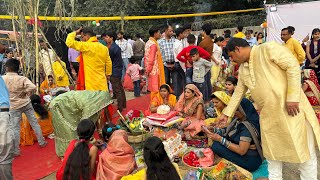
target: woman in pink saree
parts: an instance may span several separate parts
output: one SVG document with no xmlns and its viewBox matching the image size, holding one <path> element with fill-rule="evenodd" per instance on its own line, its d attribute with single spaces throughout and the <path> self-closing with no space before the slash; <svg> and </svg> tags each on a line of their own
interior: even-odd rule
<svg viewBox="0 0 320 180">
<path fill-rule="evenodd" d="M 123 130 L 117 130 L 112 133 L 106 148 L 100 155 L 99 158 L 99 162 L 97 170 L 97 174 L 96 179 L 99 180 L 120 180 L 124 176 L 129 175 L 136 168 L 135 155 L 134 149 L 128 144 L 128 138 L 127 133 Z"/>
<path fill-rule="evenodd" d="M 159 90 L 160 86 L 160 85 L 165 84 L 164 66 L 159 46 L 157 40 L 161 37 L 159 28 L 153 27 L 151 27 L 149 31 L 150 37 L 145 46 L 145 55 L 144 60 L 147 78 L 148 78 L 148 89 L 151 93 L 151 98 L 152 100 L 155 95 Z"/>
<path fill-rule="evenodd" d="M 204 109 L 203 97 L 202 93 L 199 90 L 194 84 L 187 84 L 185 88 L 184 93 L 179 97 L 179 101 L 177 103 L 175 107 L 175 110 L 179 112 L 180 116 L 184 117 L 186 119 L 182 122 L 181 126 L 184 130 L 186 139 L 190 139 L 196 135 L 200 132 L 201 132 L 201 125 L 205 125 L 204 120 L 205 119 L 204 112 L 203 107 Z"/>
</svg>

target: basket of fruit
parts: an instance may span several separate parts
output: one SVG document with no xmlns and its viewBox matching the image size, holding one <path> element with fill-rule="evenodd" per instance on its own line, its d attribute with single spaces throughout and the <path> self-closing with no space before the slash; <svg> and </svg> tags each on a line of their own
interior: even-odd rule
<svg viewBox="0 0 320 180">
<path fill-rule="evenodd" d="M 142 124 L 145 118 L 144 117 L 143 113 L 140 111 L 135 110 L 131 110 L 124 116 L 119 112 L 117 113 L 121 116 L 120 117 L 122 124 L 124 124 L 128 132 L 128 142 L 131 143 L 139 143 L 144 141 L 149 137 L 151 136 L 151 133 L 145 130 Z"/>
</svg>

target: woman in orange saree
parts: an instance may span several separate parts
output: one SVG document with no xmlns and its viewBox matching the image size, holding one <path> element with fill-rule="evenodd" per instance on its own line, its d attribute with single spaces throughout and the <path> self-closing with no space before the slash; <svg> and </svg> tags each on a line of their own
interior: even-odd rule
<svg viewBox="0 0 320 180">
<path fill-rule="evenodd" d="M 44 108 L 41 104 L 41 100 L 40 96 L 34 94 L 30 97 L 31 101 L 31 103 L 35 111 L 35 115 L 37 119 L 44 137 L 48 137 L 49 135 L 53 133 L 52 117 L 51 113 Z M 28 121 L 26 116 L 23 114 L 21 123 L 20 138 L 20 144 L 23 145 L 33 145 L 34 143 L 37 139 L 34 132 L 31 127 L 31 126 Z"/>
<path fill-rule="evenodd" d="M 314 70 L 310 69 L 304 69 L 304 76 L 305 78 L 303 86 L 304 93 L 305 93 L 309 101 L 312 106 L 318 106 L 320 101 L 320 95 L 319 90 L 320 92 L 320 85 L 318 84 L 318 80 Z"/>
<path fill-rule="evenodd" d="M 99 163 L 97 169 L 97 173 L 96 180 L 120 180 L 123 176 L 128 175 L 136 168 L 135 155 L 134 149 L 128 144 L 128 138 L 127 133 L 123 130 L 115 130 L 112 134 L 107 145 L 106 149 L 100 154 L 99 159 Z M 110 127 L 112 132 L 115 127 Z"/>
<path fill-rule="evenodd" d="M 175 110 L 179 112 L 180 116 L 184 117 L 186 119 L 182 122 L 181 127 L 184 128 L 185 138 L 190 139 L 202 131 L 201 128 L 202 125 L 205 125 L 204 120 L 205 118 L 204 113 L 204 109 L 203 96 L 202 94 L 197 87 L 193 84 L 187 84 L 184 92 L 180 97 L 175 107 Z"/>
</svg>

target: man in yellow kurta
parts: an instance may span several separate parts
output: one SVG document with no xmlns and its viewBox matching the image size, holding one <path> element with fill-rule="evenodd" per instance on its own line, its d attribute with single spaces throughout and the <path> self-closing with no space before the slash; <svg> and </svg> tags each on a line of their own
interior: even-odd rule
<svg viewBox="0 0 320 180">
<path fill-rule="evenodd" d="M 289 49 L 295 57 L 300 65 L 305 61 L 306 57 L 305 51 L 304 50 L 298 40 L 297 40 L 292 37 L 291 37 L 293 33 L 292 29 L 288 28 L 283 28 L 281 32 L 281 38 L 284 42 L 284 44 L 283 45 Z"/>
<path fill-rule="evenodd" d="M 268 160 L 269 180 L 282 179 L 282 162 L 300 163 L 301 179 L 310 180 L 317 180 L 317 159 L 315 151 L 314 135 L 319 146 L 320 144 L 320 128 L 315 114 L 311 106 L 301 88 L 301 78 L 299 65 L 296 59 L 288 49 L 281 45 L 275 42 L 266 43 L 258 46 L 253 46 L 252 49 L 244 39 L 234 38 L 227 43 L 226 50 L 233 61 L 241 64 L 239 68 L 239 80 L 234 93 L 228 105 L 223 111 L 223 115 L 220 116 L 219 120 L 225 121 L 234 114 L 237 108 L 248 89 L 250 90 L 252 99 L 254 100 L 260 113 L 261 138 L 264 157 Z"/>
<path fill-rule="evenodd" d="M 112 73 L 112 62 L 110 58 L 108 48 L 102 44 L 98 42 L 96 36 L 90 28 L 81 28 L 74 32 L 69 34 L 66 40 L 66 45 L 70 48 L 72 48 L 80 52 L 79 60 L 80 64 L 82 58 L 85 85 L 84 90 L 97 90 L 108 91 L 108 79 Z M 76 41 L 75 38 L 77 34 L 81 34 L 82 42 Z M 80 67 L 79 71 L 81 70 L 81 63 Z"/>
<path fill-rule="evenodd" d="M 52 65 L 53 72 L 56 80 L 56 85 L 59 87 L 65 87 L 70 85 L 69 81 L 69 77 L 68 77 L 66 69 L 66 65 L 65 62 L 64 62 L 59 59 L 57 59 Z"/>
</svg>

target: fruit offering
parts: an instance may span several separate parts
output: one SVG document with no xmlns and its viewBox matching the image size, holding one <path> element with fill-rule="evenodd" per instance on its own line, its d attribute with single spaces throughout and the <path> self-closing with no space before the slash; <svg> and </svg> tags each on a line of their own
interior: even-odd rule
<svg viewBox="0 0 320 180">
<path fill-rule="evenodd" d="M 191 151 L 190 153 L 183 157 L 183 161 L 187 164 L 194 167 L 198 167 L 200 166 L 199 159 L 199 158 L 194 151 Z"/>
</svg>

